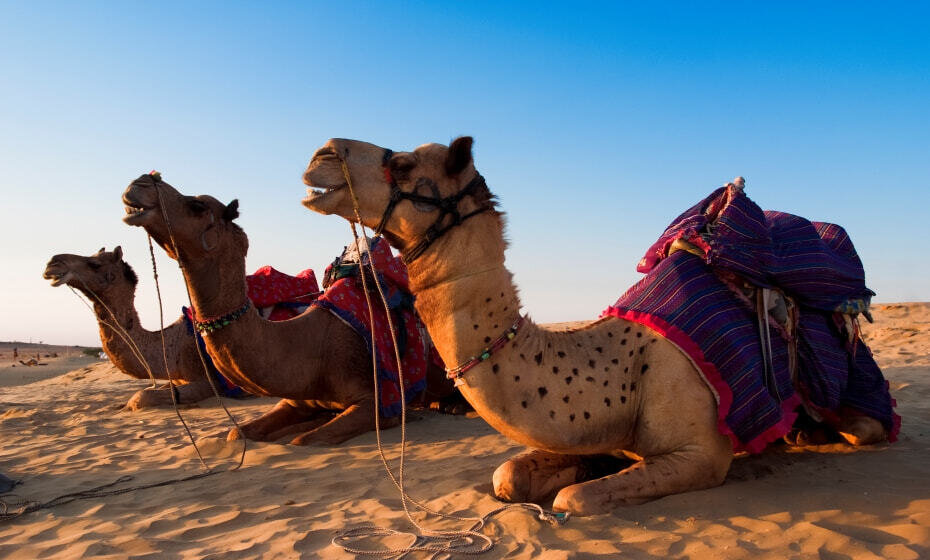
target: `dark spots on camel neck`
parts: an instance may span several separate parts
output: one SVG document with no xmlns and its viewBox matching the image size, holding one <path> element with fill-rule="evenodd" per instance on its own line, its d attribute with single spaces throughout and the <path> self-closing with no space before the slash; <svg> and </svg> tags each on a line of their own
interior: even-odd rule
<svg viewBox="0 0 930 560">
<path fill-rule="evenodd" d="M 492 371 L 495 375 L 496 374 L 499 372 L 499 364 L 493 364 L 492 367 Z"/>
<path fill-rule="evenodd" d="M 546 396 L 549 390 L 545 387 L 538 387 L 537 392 L 538 390 L 538 393 L 541 398 Z"/>
<path fill-rule="evenodd" d="M 560 350 L 560 351 L 557 352 L 557 356 L 560 358 L 564 358 L 566 355 L 566 353 L 565 352 Z"/>
<path fill-rule="evenodd" d="M 534 356 L 534 360 L 538 366 L 539 365 L 542 363 L 542 358 L 543 356 L 541 351 Z"/>
</svg>

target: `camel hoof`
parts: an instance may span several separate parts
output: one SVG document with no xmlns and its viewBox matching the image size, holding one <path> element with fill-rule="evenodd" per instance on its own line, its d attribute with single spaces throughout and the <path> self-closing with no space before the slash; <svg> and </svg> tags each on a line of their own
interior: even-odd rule
<svg viewBox="0 0 930 560">
<path fill-rule="evenodd" d="M 507 502 L 524 502 L 529 501 L 530 487 L 531 486 L 529 473 L 525 468 L 521 468 L 515 461 L 511 460 L 500 465 L 494 472 L 492 476 L 492 483 L 495 496 L 500 500 Z"/>
<path fill-rule="evenodd" d="M 881 442 L 887 440 L 887 433 L 881 423 L 874 418 L 863 416 L 858 416 L 844 420 L 839 430 L 839 434 L 850 444 L 854 446 L 868 445 Z"/>
<path fill-rule="evenodd" d="M 826 430 L 819 428 L 809 430 L 793 430 L 784 436 L 784 441 L 792 446 L 801 447 L 813 445 L 822 445 L 830 443 L 830 436 Z"/>
<path fill-rule="evenodd" d="M 601 493 L 591 492 L 589 488 L 582 484 L 567 487 L 558 492 L 553 502 L 553 510 L 559 512 L 570 512 L 572 515 L 583 516 L 602 514 L 611 512 L 613 508 L 610 505 L 605 495 Z"/>
</svg>

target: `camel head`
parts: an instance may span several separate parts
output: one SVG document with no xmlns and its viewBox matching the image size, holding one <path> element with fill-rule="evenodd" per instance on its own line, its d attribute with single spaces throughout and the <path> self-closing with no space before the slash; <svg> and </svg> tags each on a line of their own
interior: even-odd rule
<svg viewBox="0 0 930 560">
<path fill-rule="evenodd" d="M 337 214 L 350 221 L 357 222 L 348 183 L 349 178 L 358 202 L 359 217 L 365 225 L 382 231 L 391 243 L 405 253 L 405 259 L 410 258 L 409 250 L 416 252 L 417 245 L 455 221 L 454 213 L 443 213 L 442 207 L 456 211 L 462 217 L 487 211 L 496 214 L 492 196 L 472 164 L 472 137 L 459 137 L 448 146 L 433 143 L 423 145 L 410 152 L 396 152 L 365 142 L 333 138 L 315 152 L 302 179 L 309 187 L 302 204 L 311 210 L 324 214 Z"/>
<path fill-rule="evenodd" d="M 68 285 L 89 296 L 93 293 L 101 295 L 119 290 L 133 292 L 138 281 L 136 274 L 130 266 L 122 260 L 122 251 L 118 245 L 111 253 L 102 248 L 94 255 L 86 256 L 67 254 L 57 254 L 50 259 L 43 274 L 44 278 L 50 280 L 52 286 Z"/>
<path fill-rule="evenodd" d="M 159 174 L 154 172 L 139 177 L 126 188 L 122 196 L 126 211 L 123 221 L 127 224 L 144 228 L 172 259 L 178 259 L 175 246 L 185 262 L 194 262 L 202 260 L 224 249 L 233 249 L 244 257 L 249 243 L 244 233 L 233 221 L 238 215 L 238 200 L 233 200 L 228 206 L 208 195 L 192 196 L 184 195 L 162 180 Z"/>
</svg>

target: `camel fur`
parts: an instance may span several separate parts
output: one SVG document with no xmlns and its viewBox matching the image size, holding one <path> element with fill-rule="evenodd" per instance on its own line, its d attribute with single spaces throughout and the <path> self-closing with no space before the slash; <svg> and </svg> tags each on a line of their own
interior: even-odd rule
<svg viewBox="0 0 930 560">
<path fill-rule="evenodd" d="M 533 449 L 500 465 L 493 477 L 494 493 L 502 500 L 540 502 L 555 494 L 553 508 L 578 514 L 602 513 L 624 504 L 636 504 L 666 495 L 716 486 L 723 482 L 734 454 L 728 437 L 718 432 L 716 399 L 693 364 L 677 346 L 642 325 L 607 316 L 583 326 L 566 330 L 538 325 L 526 318 L 514 339 L 464 375 L 459 389 L 481 417 L 504 435 Z M 490 207 L 437 238 L 422 255 L 407 264 L 416 307 L 447 367 L 465 363 L 519 320 L 521 305 L 511 274 L 504 265 L 504 223 L 487 188 L 459 201 L 458 210 L 462 216 L 484 206 Z M 477 174 L 472 159 L 470 137 L 461 137 L 448 147 L 429 143 L 411 152 L 391 152 L 367 142 L 331 139 L 314 154 L 303 179 L 310 187 L 302 204 L 314 211 L 356 221 L 348 185 L 349 178 L 358 201 L 361 221 L 372 228 L 380 222 L 391 197 L 389 178 L 393 177 L 402 191 L 429 194 L 426 184 L 444 198 L 460 192 Z M 432 206 L 401 200 L 385 224 L 384 236 L 402 252 L 416 246 L 440 213 Z M 605 475 L 592 456 L 625 456 L 635 461 L 630 467 Z M 885 434 L 866 433 L 853 443 L 870 443 Z M 350 178 L 343 175 L 342 162 L 346 162 Z"/>
<path fill-rule="evenodd" d="M 121 247 L 117 246 L 111 253 L 102 248 L 91 256 L 68 254 L 53 255 L 42 275 L 55 286 L 67 285 L 79 291 L 92 302 L 98 322 L 102 347 L 114 365 L 129 376 L 139 379 L 150 379 L 148 371 L 113 325 L 120 325 L 137 345 L 154 378 L 162 380 L 171 379 L 176 389 L 178 404 L 191 404 L 215 396 L 196 350 L 194 338 L 190 335 L 182 317 L 160 331 L 150 331 L 143 328 L 134 305 L 137 276 L 128 263 L 123 260 Z M 136 392 L 128 401 L 125 408 L 132 410 L 173 405 L 169 384 L 161 387 L 150 387 Z"/>
<path fill-rule="evenodd" d="M 229 433 L 229 440 L 244 438 L 270 442 L 287 436 L 294 445 L 335 445 L 373 429 L 376 403 L 373 386 L 370 352 L 360 336 L 329 311 L 313 306 L 297 317 L 276 323 L 263 319 L 252 305 L 245 314 L 225 327 L 203 335 L 205 346 L 219 373 L 253 394 L 283 398 L 271 411 Z M 128 211 L 123 222 L 144 228 L 172 259 L 178 260 L 199 318 L 221 317 L 242 307 L 247 298 L 245 260 L 248 249 L 247 234 L 233 221 L 238 215 L 238 201 L 225 205 L 211 196 L 184 196 L 165 182 L 144 176 L 130 184 L 122 196 Z M 454 389 L 435 366 L 427 374 L 428 387 L 424 399 L 448 397 Z M 390 427 L 399 424 L 399 418 L 385 418 L 380 425 Z"/>
</svg>

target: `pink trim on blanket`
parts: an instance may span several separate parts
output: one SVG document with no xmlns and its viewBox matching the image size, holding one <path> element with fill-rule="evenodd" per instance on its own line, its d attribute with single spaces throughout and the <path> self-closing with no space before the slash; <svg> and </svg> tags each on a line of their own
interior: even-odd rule
<svg viewBox="0 0 930 560">
<path fill-rule="evenodd" d="M 717 426 L 719 431 L 730 438 L 735 452 L 746 451 L 750 453 L 759 453 L 770 443 L 782 437 L 790 431 L 797 416 L 795 409 L 801 402 L 799 395 L 795 393 L 781 404 L 783 416 L 781 420 L 747 443 L 741 442 L 726 422 L 726 417 L 729 412 L 733 399 L 732 391 L 723 379 L 715 365 L 707 360 L 698 345 L 684 332 L 660 318 L 648 313 L 617 308 L 611 306 L 601 314 L 601 318 L 608 315 L 641 324 L 655 331 L 678 346 L 695 364 L 701 374 L 716 394 L 718 403 L 718 417 Z"/>
</svg>

